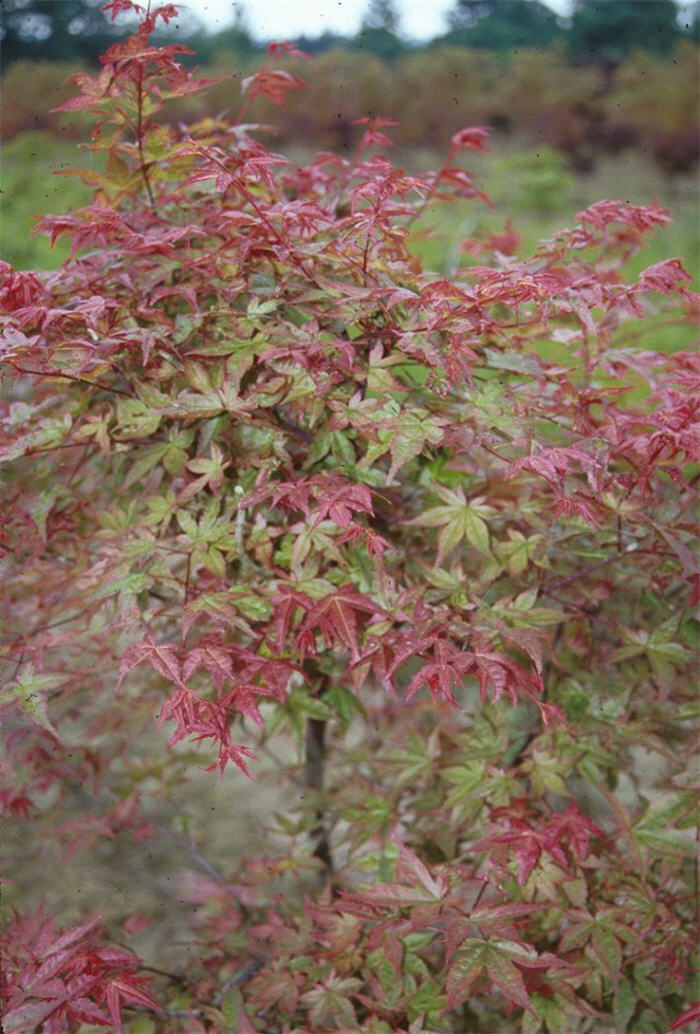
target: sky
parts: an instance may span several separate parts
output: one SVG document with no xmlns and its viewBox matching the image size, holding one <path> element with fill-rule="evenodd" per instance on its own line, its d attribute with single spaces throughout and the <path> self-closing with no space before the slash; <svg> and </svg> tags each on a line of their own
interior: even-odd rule
<svg viewBox="0 0 700 1034">
<path fill-rule="evenodd" d="M 242 0 L 248 26 L 254 37 L 266 39 L 283 39 L 302 34 L 315 36 L 329 30 L 342 34 L 354 35 L 369 4 L 369 0 Z M 402 35 L 412 39 L 427 39 L 446 32 L 445 13 L 453 7 L 453 0 L 398 0 L 396 6 L 400 13 Z M 183 0 L 183 6 L 187 7 L 211 30 L 215 31 L 231 23 L 236 0 Z M 569 0 L 548 0 L 548 5 L 564 14 L 570 7 Z"/>
<path fill-rule="evenodd" d="M 318 36 L 327 31 L 353 36 L 357 31 L 371 0 L 237 0 L 175 0 L 195 14 L 210 31 L 217 31 L 232 23 L 236 7 L 243 7 L 248 28 L 254 37 L 263 40 L 292 38 L 299 35 Z M 396 0 L 396 7 L 400 14 L 400 28 L 402 36 L 417 41 L 429 39 L 447 32 L 445 15 L 453 6 L 454 0 Z M 557 13 L 565 15 L 572 9 L 572 0 L 543 0 Z M 693 0 L 680 0 L 681 7 L 689 8 Z"/>
</svg>

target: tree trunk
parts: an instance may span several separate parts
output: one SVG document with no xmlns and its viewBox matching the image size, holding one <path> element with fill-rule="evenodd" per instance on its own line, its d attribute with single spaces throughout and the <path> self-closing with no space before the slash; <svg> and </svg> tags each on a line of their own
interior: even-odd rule
<svg viewBox="0 0 700 1034">
<path fill-rule="evenodd" d="M 324 782 L 326 720 L 308 718 L 306 723 L 305 746 L 304 783 L 319 800 L 316 810 L 317 825 L 313 827 L 310 834 L 315 843 L 313 854 L 323 862 L 327 874 L 333 874 L 333 864 L 329 840 L 325 826 L 321 798 Z"/>
</svg>

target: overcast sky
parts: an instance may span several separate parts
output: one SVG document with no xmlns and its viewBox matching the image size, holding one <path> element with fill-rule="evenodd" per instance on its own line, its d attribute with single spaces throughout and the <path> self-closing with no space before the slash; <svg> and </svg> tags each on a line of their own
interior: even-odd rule
<svg viewBox="0 0 700 1034">
<path fill-rule="evenodd" d="M 369 0 L 239 0 L 183 0 L 182 6 L 187 7 L 211 30 L 215 31 L 224 27 L 233 21 L 235 7 L 242 6 L 249 29 L 257 39 L 285 39 L 300 35 L 314 36 L 330 31 L 353 36 L 358 31 L 362 17 L 369 5 Z M 396 0 L 396 7 L 400 14 L 400 27 L 403 35 L 414 40 L 428 39 L 446 32 L 445 13 L 453 7 L 453 0 Z M 543 0 L 558 13 L 567 14 L 571 9 L 573 0 Z M 689 7 L 693 0 L 680 0 L 682 6 Z"/>
<path fill-rule="evenodd" d="M 353 35 L 359 27 L 362 17 L 369 5 L 369 0 L 241 0 L 248 25 L 254 36 L 266 39 L 283 39 L 302 34 L 319 35 L 326 31 Z M 446 32 L 445 13 L 454 6 L 452 0 L 397 0 L 396 7 L 400 14 L 402 31 L 405 36 L 415 39 L 427 39 Z M 199 17 L 208 29 L 220 29 L 231 23 L 236 0 L 190 0 L 183 4 Z M 549 6 L 561 12 L 566 12 L 570 7 L 570 0 L 550 0 Z"/>
</svg>

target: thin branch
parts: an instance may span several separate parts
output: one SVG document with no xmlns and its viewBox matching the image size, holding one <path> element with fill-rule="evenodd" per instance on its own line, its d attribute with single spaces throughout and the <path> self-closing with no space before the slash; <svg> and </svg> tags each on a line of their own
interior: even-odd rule
<svg viewBox="0 0 700 1034">
<path fill-rule="evenodd" d="M 40 625 L 33 629 L 24 637 L 20 636 L 25 642 L 40 632 L 46 631 L 54 628 L 59 627 L 77 620 L 91 609 L 92 604 L 89 604 L 80 611 L 66 618 L 62 619 L 42 625 Z M 4 641 L 11 641 L 9 636 L 3 637 Z"/>
<path fill-rule="evenodd" d="M 62 372 L 60 373 L 51 371 L 33 370 L 18 366 L 13 363 L 13 369 L 17 372 L 32 376 L 56 379 L 65 379 L 69 380 L 105 391 L 117 394 L 129 398 L 133 398 L 133 393 L 128 392 L 118 388 L 110 386 L 98 381 L 93 381 L 73 375 Z"/>
<path fill-rule="evenodd" d="M 225 996 L 230 989 L 243 983 L 258 971 L 262 965 L 262 961 L 254 960 L 245 964 L 223 983 L 219 991 L 213 1000 L 216 1007 L 220 1006 Z"/>
<path fill-rule="evenodd" d="M 143 146 L 143 68 L 140 68 L 137 86 L 137 141 L 140 163 L 140 170 L 147 192 L 152 209 L 157 213 L 157 209 L 153 190 L 148 175 Z"/>
<path fill-rule="evenodd" d="M 223 872 L 206 859 L 192 842 L 158 823 L 152 821 L 146 815 L 146 821 L 151 828 L 183 849 L 196 861 L 200 868 L 215 880 L 242 911 L 246 910 L 233 890 Z"/>
<path fill-rule="evenodd" d="M 594 564 L 580 570 L 565 578 L 557 578 L 547 583 L 545 583 L 540 587 L 541 591 L 547 592 L 551 589 L 559 589 L 567 586 L 619 560 L 630 553 L 638 551 L 636 548 L 636 543 L 632 543 L 623 553 L 616 552 L 610 555 L 606 558 Z"/>
</svg>

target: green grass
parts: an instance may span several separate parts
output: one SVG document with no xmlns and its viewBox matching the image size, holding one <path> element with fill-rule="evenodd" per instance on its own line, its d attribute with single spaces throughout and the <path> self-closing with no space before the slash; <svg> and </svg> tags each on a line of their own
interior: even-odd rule
<svg viewBox="0 0 700 1034">
<path fill-rule="evenodd" d="M 4 146 L 0 172 L 0 258 L 19 269 L 51 269 L 60 267 L 69 253 L 69 241 L 61 241 L 52 249 L 48 238 L 31 234 L 39 215 L 60 214 L 87 204 L 91 199 L 91 190 L 75 177 L 53 174 L 58 170 L 73 167 L 94 167 L 95 160 L 92 152 L 79 149 L 75 141 L 62 139 L 45 132 L 31 131 L 20 134 Z"/>
</svg>

